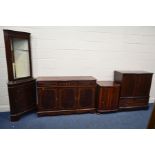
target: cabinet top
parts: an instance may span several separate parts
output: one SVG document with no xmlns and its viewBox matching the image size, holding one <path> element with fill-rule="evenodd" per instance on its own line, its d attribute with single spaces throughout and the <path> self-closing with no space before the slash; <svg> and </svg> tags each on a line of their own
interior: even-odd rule
<svg viewBox="0 0 155 155">
<path fill-rule="evenodd" d="M 90 76 L 59 76 L 55 77 L 51 76 L 52 77 L 39 77 L 38 76 L 37 81 L 86 81 L 91 80 L 96 81 L 96 79 L 94 77 Z"/>
<path fill-rule="evenodd" d="M 118 72 L 124 74 L 153 74 L 153 73 L 145 71 L 141 71 L 135 70 L 134 71 L 130 70 L 119 70 L 114 72 Z"/>
<path fill-rule="evenodd" d="M 119 86 L 121 85 L 113 81 L 98 81 L 97 84 L 102 87 L 114 87 Z"/>
</svg>

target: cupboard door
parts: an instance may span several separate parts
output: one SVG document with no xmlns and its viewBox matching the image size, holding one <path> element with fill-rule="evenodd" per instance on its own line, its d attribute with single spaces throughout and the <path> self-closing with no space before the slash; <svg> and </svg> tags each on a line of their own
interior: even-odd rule
<svg viewBox="0 0 155 155">
<path fill-rule="evenodd" d="M 112 97 L 113 92 L 113 88 L 104 88 L 103 91 L 104 89 L 103 94 L 103 110 L 112 110 L 112 107 L 114 103 L 113 102 L 113 95 Z"/>
<path fill-rule="evenodd" d="M 79 92 L 78 96 L 79 94 L 78 104 L 78 108 L 94 108 L 95 104 L 95 88 L 79 88 Z"/>
<path fill-rule="evenodd" d="M 77 95 L 77 91 L 76 88 L 60 88 L 59 91 L 59 96 L 60 102 L 59 100 L 60 109 L 66 110 L 67 109 L 75 109 L 77 104 L 77 100 L 76 99 Z"/>
<path fill-rule="evenodd" d="M 101 110 L 106 110 L 104 111 L 109 110 L 107 111 L 113 110 L 117 110 L 118 108 L 119 92 L 119 87 L 112 88 L 108 87 L 104 88 L 103 87 L 100 93 L 101 97 L 101 101 L 99 102 L 101 102 L 99 106 L 100 111 Z"/>
<path fill-rule="evenodd" d="M 38 89 L 39 99 L 39 103 L 38 105 L 39 109 L 50 110 L 57 109 L 57 89 L 51 88 L 40 88 Z"/>
<path fill-rule="evenodd" d="M 136 75 L 130 74 L 125 74 L 127 75 L 123 75 L 123 80 L 121 86 L 121 97 L 130 97 L 134 96 L 134 92 L 136 81 Z"/>
<path fill-rule="evenodd" d="M 149 96 L 151 84 L 152 79 L 152 75 L 150 74 L 145 74 L 141 75 L 136 75 L 136 79 L 134 92 L 134 96 Z"/>
<path fill-rule="evenodd" d="M 18 85 L 14 85 L 14 86 L 9 85 L 8 91 L 9 89 L 10 104 L 11 114 L 14 114 L 23 113 L 30 110 L 31 108 L 35 109 L 36 100 L 36 96 L 35 81 L 32 81 Z"/>
</svg>

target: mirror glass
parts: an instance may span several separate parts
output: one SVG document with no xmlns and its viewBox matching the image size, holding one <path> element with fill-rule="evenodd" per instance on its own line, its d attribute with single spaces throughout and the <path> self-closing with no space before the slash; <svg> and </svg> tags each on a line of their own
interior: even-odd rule
<svg viewBox="0 0 155 155">
<path fill-rule="evenodd" d="M 26 39 L 22 39 L 14 38 L 12 41 L 12 51 L 14 52 L 13 57 L 14 55 L 13 60 L 13 65 L 12 63 L 13 67 L 14 76 L 15 80 L 17 78 L 21 78 L 30 76 L 30 68 L 29 55 L 29 51 L 28 40 Z"/>
</svg>

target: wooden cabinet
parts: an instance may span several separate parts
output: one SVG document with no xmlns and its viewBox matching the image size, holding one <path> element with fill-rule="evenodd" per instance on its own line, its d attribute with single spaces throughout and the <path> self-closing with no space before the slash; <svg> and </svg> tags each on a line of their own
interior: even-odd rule
<svg viewBox="0 0 155 155">
<path fill-rule="evenodd" d="M 10 104 L 10 114 L 11 121 L 16 121 L 20 119 L 21 115 L 22 115 L 36 108 L 36 83 L 32 76 L 31 55 L 30 37 L 30 33 L 25 32 L 21 32 L 9 30 L 4 30 L 4 36 L 6 53 L 6 57 L 8 74 L 8 92 Z"/>
<path fill-rule="evenodd" d="M 151 73 L 140 71 L 115 71 L 114 74 L 114 78 L 115 82 L 119 83 L 121 86 L 121 90 L 120 94 L 119 105 L 120 109 L 135 108 L 147 108 L 148 106 L 150 90 L 151 86 L 152 78 L 153 73 Z"/>
<path fill-rule="evenodd" d="M 119 97 L 120 89 L 120 85 L 112 81 L 98 81 L 97 84 L 97 112 L 101 113 L 104 112 L 108 112 L 117 111 L 119 108 Z"/>
<path fill-rule="evenodd" d="M 21 82 L 9 82 L 8 85 L 9 96 L 10 106 L 10 111 L 11 121 L 18 121 L 20 119 L 21 115 L 25 114 L 25 113 L 30 111 L 34 109 L 36 106 L 36 81 L 33 79 L 28 79 L 30 80 L 25 80 Z"/>
<path fill-rule="evenodd" d="M 95 98 L 96 84 L 96 80 L 92 77 L 87 76 L 85 77 L 41 77 L 37 79 L 37 91 L 38 105 L 37 103 L 38 111 L 38 116 L 47 115 L 68 114 L 77 113 L 91 112 L 95 112 Z"/>
</svg>

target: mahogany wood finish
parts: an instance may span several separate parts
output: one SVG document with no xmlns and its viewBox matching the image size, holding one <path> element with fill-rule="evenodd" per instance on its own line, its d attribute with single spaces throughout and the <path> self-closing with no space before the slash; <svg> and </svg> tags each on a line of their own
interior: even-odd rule
<svg viewBox="0 0 155 155">
<path fill-rule="evenodd" d="M 9 81 L 14 81 L 22 79 L 27 79 L 32 78 L 32 68 L 31 53 L 30 35 L 30 33 L 24 32 L 15 31 L 9 30 L 3 30 L 4 34 L 5 47 L 6 51 L 6 57 L 7 65 L 8 73 L 8 77 Z M 19 78 L 15 79 L 13 75 L 14 75 L 13 70 L 12 63 L 14 60 L 14 54 L 12 48 L 12 43 L 14 38 L 23 39 L 29 40 L 28 41 L 28 47 L 29 45 L 28 50 L 29 54 L 30 70 L 30 76 L 26 77 Z"/>
<path fill-rule="evenodd" d="M 97 106 L 97 112 L 101 113 L 104 112 L 110 112 L 117 111 L 119 108 L 119 101 L 120 85 L 116 83 L 115 83 L 112 81 L 98 81 L 97 84 L 97 98 L 98 96 L 97 101 L 98 105 Z"/>
<path fill-rule="evenodd" d="M 115 71 L 114 74 L 114 80 L 121 85 L 121 89 L 119 103 L 119 108 L 122 109 L 139 108 L 146 108 L 148 107 L 149 97 L 151 85 L 153 73 L 146 72 L 142 71 Z"/>
<path fill-rule="evenodd" d="M 152 113 L 150 119 L 148 123 L 148 125 L 147 129 L 155 129 L 155 105 L 154 105 Z"/>
<path fill-rule="evenodd" d="M 37 92 L 38 101 L 37 105 L 38 109 L 38 116 L 49 115 L 67 114 L 80 113 L 91 112 L 95 112 L 95 101 L 96 83 L 96 79 L 92 77 L 87 76 L 85 77 L 79 77 L 75 76 L 77 77 L 39 77 L 37 80 Z"/>
<path fill-rule="evenodd" d="M 35 109 L 36 105 L 36 81 L 33 79 L 28 79 L 30 80 L 25 80 L 21 82 L 9 82 L 8 85 L 9 97 L 10 105 L 11 121 L 18 121 L 22 115 L 30 111 Z"/>
<path fill-rule="evenodd" d="M 8 87 L 10 106 L 10 115 L 11 121 L 18 121 L 22 115 L 32 110 L 36 109 L 36 80 L 32 78 L 32 74 L 31 55 L 30 34 L 30 33 L 14 31 L 10 30 L 4 30 L 4 36 L 6 53 L 6 57 L 8 73 Z M 12 47 L 13 38 L 14 39 L 26 39 L 28 42 L 28 48 L 29 56 L 30 76 L 17 78 L 14 77 L 13 67 L 14 57 L 14 53 Z"/>
</svg>

